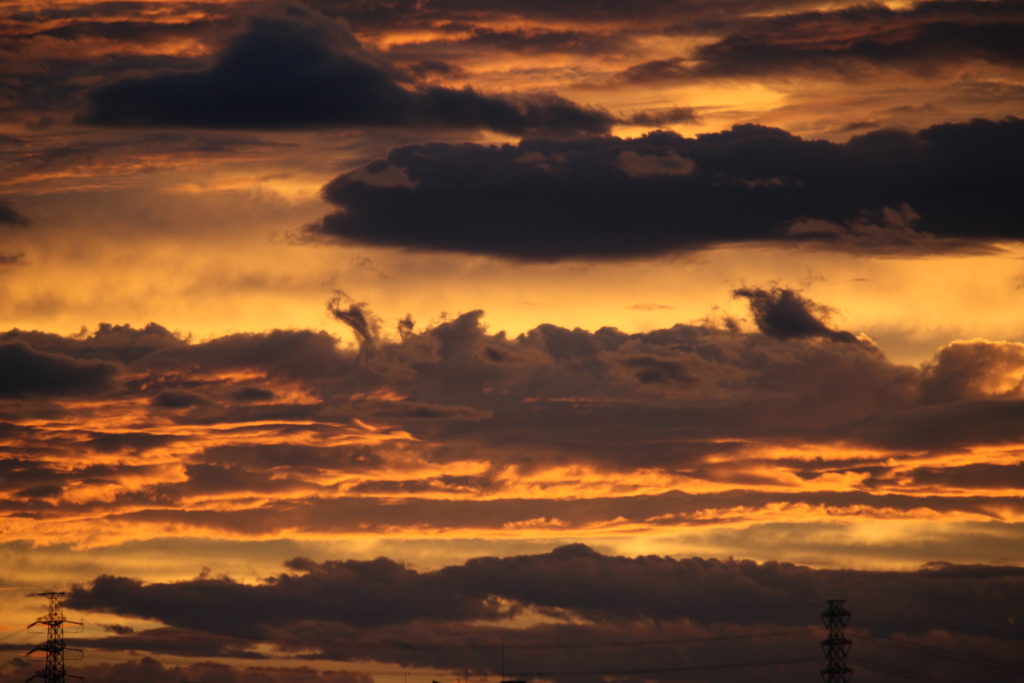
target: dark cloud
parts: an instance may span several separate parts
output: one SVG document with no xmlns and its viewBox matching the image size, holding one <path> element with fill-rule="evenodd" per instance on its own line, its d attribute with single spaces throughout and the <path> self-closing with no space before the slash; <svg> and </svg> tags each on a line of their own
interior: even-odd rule
<svg viewBox="0 0 1024 683">
<path fill-rule="evenodd" d="M 415 63 L 408 67 L 411 72 L 420 78 L 440 75 L 441 76 L 463 76 L 467 74 L 462 67 L 441 60 L 431 59 L 426 59 Z"/>
<path fill-rule="evenodd" d="M 938 486 L 960 488 L 980 488 L 1024 490 L 1024 461 L 1015 465 L 1000 465 L 980 464 L 941 468 L 927 467 L 913 470 L 909 473 L 915 484 L 929 486 Z"/>
<path fill-rule="evenodd" d="M 377 321 L 369 312 L 365 304 L 360 302 L 349 302 L 349 306 L 343 308 L 342 300 L 345 295 L 337 295 L 327 303 L 328 312 L 336 319 L 348 326 L 356 336 L 361 349 L 365 351 L 371 351 L 376 342 L 379 334 Z"/>
<path fill-rule="evenodd" d="M 623 118 L 622 123 L 655 127 L 678 123 L 694 123 L 699 120 L 693 109 L 688 107 L 673 107 L 665 109 L 639 112 Z"/>
<path fill-rule="evenodd" d="M 49 36 L 63 40 L 75 40 L 85 38 L 101 38 L 109 40 L 130 43 L 145 43 L 151 41 L 178 39 L 197 36 L 205 29 L 228 25 L 229 21 L 225 19 L 206 19 L 194 21 L 170 22 L 158 22 L 139 20 L 122 19 L 109 21 L 99 21 L 81 20 L 62 24 L 23 34 L 19 37 Z"/>
<path fill-rule="evenodd" d="M 771 240 L 813 243 L 839 249 L 879 253 L 915 253 L 984 247 L 987 240 L 1020 239 L 1021 206 L 1016 200 L 1015 153 L 1024 138 L 1024 120 L 1014 119 L 938 125 L 915 133 L 880 131 L 856 137 L 844 144 L 805 140 L 778 129 L 747 125 L 690 138 L 658 131 L 636 139 L 607 138 L 561 142 L 532 140 L 505 146 L 425 144 L 394 149 L 387 158 L 336 178 L 324 188 L 324 197 L 341 208 L 307 228 L 310 232 L 350 243 L 489 254 L 528 261 L 548 261 L 567 258 L 617 259 L 738 242 Z"/>
<path fill-rule="evenodd" d="M 517 29 L 503 30 L 481 27 L 472 27 L 467 35 L 449 39 L 440 39 L 424 42 L 409 42 L 391 47 L 388 51 L 389 57 L 405 62 L 431 59 L 454 60 L 482 52 L 512 53 L 519 55 L 556 54 L 591 55 L 622 51 L 630 43 L 632 36 L 622 31 L 607 33 L 576 30 Z"/>
<path fill-rule="evenodd" d="M 303 666 L 288 667 L 242 666 L 210 662 L 174 665 L 162 663 L 150 657 L 142 657 L 138 659 L 113 663 L 74 663 L 68 666 L 69 671 L 78 673 L 87 679 L 107 683 L 135 683 L 139 681 L 150 683 L 181 683 L 186 680 L 198 683 L 305 683 L 312 681 L 323 683 L 373 683 L 372 677 L 365 673 L 340 671 L 325 671 Z M 168 629 L 153 635 L 146 643 L 154 647 L 159 637 L 172 638 L 175 643 L 179 642 L 182 634 Z M 32 669 L 20 666 L 15 674 L 21 680 L 30 675 Z M 239 657 L 238 653 L 229 652 L 197 653 L 193 656 L 206 656 L 223 655 Z M 81 643 L 88 646 L 94 643 Z"/>
<path fill-rule="evenodd" d="M 67 606 L 77 609 L 156 618 L 171 626 L 208 631 L 238 637 L 258 637 L 267 635 L 273 628 L 308 620 L 334 622 L 356 626 L 374 626 L 425 618 L 444 621 L 463 619 L 495 619 L 503 614 L 501 606 L 487 597 L 470 597 L 458 588 L 447 585 L 436 575 L 418 573 L 386 558 L 369 561 L 344 561 L 319 564 L 297 557 L 289 563 L 290 568 L 304 573 L 281 574 L 258 586 L 237 583 L 227 578 L 211 579 L 203 578 L 176 584 L 145 584 L 128 578 L 107 576 L 98 577 L 89 587 L 77 587 L 69 596 Z M 197 610 L 197 600 L 206 606 Z"/>
<path fill-rule="evenodd" d="M 258 387 L 242 387 L 232 392 L 231 397 L 235 400 L 241 402 L 261 402 L 270 401 L 275 398 L 274 392 L 270 390 Z"/>
<path fill-rule="evenodd" d="M 754 288 L 741 288 L 734 291 L 734 296 L 748 298 L 758 328 L 762 333 L 781 339 L 819 337 L 838 342 L 855 343 L 859 340 L 851 332 L 832 330 L 819 318 L 828 314 L 829 310 L 816 304 L 790 289 L 776 288 L 769 290 Z"/>
<path fill-rule="evenodd" d="M 22 214 L 7 201 L 0 200 L 0 226 L 5 226 L 24 227 L 31 224 L 30 219 Z"/>
<path fill-rule="evenodd" d="M 1002 396 L 1008 398 L 1019 398 L 1024 396 L 1024 378 L 1021 373 L 1024 368 L 1024 344 L 1013 342 L 997 342 L 982 340 L 955 341 L 940 348 L 932 361 L 927 364 L 922 386 L 925 400 L 930 403 L 945 403 L 969 399 L 978 399 L 990 396 Z"/>
<path fill-rule="evenodd" d="M 248 586 L 223 578 L 147 584 L 121 577 L 102 576 L 72 590 L 67 604 L 74 609 L 144 617 L 188 625 L 93 641 L 92 646 L 171 652 L 181 637 L 181 654 L 199 653 L 205 634 L 207 651 L 238 652 L 245 639 L 270 641 L 283 648 L 316 649 L 320 658 L 344 660 L 372 658 L 377 661 L 452 669 L 470 666 L 480 674 L 496 674 L 502 665 L 495 653 L 505 645 L 509 671 L 629 670 L 663 666 L 659 679 L 674 680 L 671 667 L 700 664 L 796 658 L 799 654 L 817 660 L 821 628 L 817 616 L 827 599 L 841 593 L 855 616 L 850 633 L 863 657 L 878 653 L 870 639 L 909 638 L 927 644 L 935 633 L 954 634 L 961 650 L 981 647 L 986 655 L 1012 662 L 990 680 L 1009 681 L 1016 670 L 1009 655 L 1019 637 L 1024 571 L 1020 567 L 934 563 L 912 572 L 821 570 L 785 563 L 649 556 L 627 557 L 604 555 L 582 545 L 568 545 L 543 554 L 477 558 L 434 571 L 416 572 L 383 558 L 368 562 L 289 560 L 290 571 Z M 545 616 L 543 622 L 530 625 L 467 623 L 452 617 L 460 605 L 487 605 L 498 598 L 516 611 L 531 607 Z M 418 608 L 454 600 L 435 612 Z M 352 606 L 360 606 L 364 613 L 353 623 Z M 736 680 L 734 671 L 712 681 Z"/>
<path fill-rule="evenodd" d="M 193 344 L 180 343 L 176 338 L 164 348 L 158 349 L 139 362 L 141 366 L 153 372 L 171 373 L 190 365 L 203 372 L 217 373 L 235 369 L 255 369 L 264 372 L 267 377 L 300 380 L 310 380 L 319 376 L 329 382 L 348 379 L 362 372 L 354 353 L 339 350 L 337 339 L 326 333 L 307 330 L 275 330 L 264 334 L 247 333 L 221 336 L 203 343 Z"/>
<path fill-rule="evenodd" d="M 187 347 L 188 344 L 160 325 L 151 323 L 139 329 L 128 325 L 113 325 L 102 322 L 90 336 L 65 336 L 49 333 L 15 329 L 0 333 L 0 342 L 13 343 L 21 342 L 41 351 L 66 355 L 83 360 L 102 360 L 128 365 L 155 352 Z"/>
<path fill-rule="evenodd" d="M 192 392 L 177 390 L 165 390 L 153 397 L 151 403 L 155 406 L 167 408 L 185 408 L 202 405 L 208 402 L 206 398 L 198 394 Z"/>
<path fill-rule="evenodd" d="M 185 127 L 233 129 L 280 129 L 357 126 L 408 127 L 485 128 L 512 134 L 543 132 L 554 134 L 598 133 L 606 131 L 614 120 L 607 112 L 584 108 L 557 96 L 491 97 L 467 88 L 456 90 L 437 87 L 409 90 L 399 84 L 397 71 L 362 51 L 355 39 L 339 25 L 308 13 L 303 18 L 293 11 L 289 20 L 253 19 L 247 31 L 233 40 L 212 66 L 204 71 L 160 75 L 142 79 L 127 79 L 93 91 L 85 121 L 99 125 Z"/>
<path fill-rule="evenodd" d="M 257 585 L 238 584 L 226 578 L 147 584 L 121 577 L 100 576 L 88 586 L 77 586 L 68 599 L 69 608 L 159 619 L 169 625 L 236 637 L 304 619 L 372 627 L 423 619 L 495 618 L 502 615 L 490 601 L 497 596 L 524 606 L 569 610 L 592 621 L 650 619 L 684 619 L 707 624 L 725 619 L 734 623 L 770 623 L 789 626 L 807 623 L 807 615 L 794 607 L 819 604 L 842 587 L 851 602 L 863 605 L 859 626 L 884 634 L 945 629 L 1012 638 L 1021 627 L 1004 616 L 1015 615 L 1024 586 L 1024 570 L 1018 567 L 937 565 L 914 572 L 843 571 L 819 570 L 784 563 L 671 558 L 654 556 L 630 558 L 603 555 L 585 546 L 572 545 L 543 554 L 502 558 L 484 557 L 431 572 L 417 572 L 385 559 L 316 562 L 298 557 L 288 563 L 291 573 L 280 574 Z M 943 604 L 949 609 L 903 611 L 910 605 Z M 974 598 L 981 589 L 993 600 L 988 610 Z M 743 604 L 759 607 L 744 613 Z"/>
<path fill-rule="evenodd" d="M 179 438 L 163 435 L 152 434 L 144 432 L 122 432 L 118 433 L 96 433 L 86 442 L 98 453 L 113 453 L 126 451 L 138 454 L 157 448 L 163 447 L 180 440 Z"/>
<path fill-rule="evenodd" d="M 209 448 L 196 457 L 204 462 L 229 466 L 243 466 L 258 471 L 266 471 L 287 467 L 293 471 L 312 470 L 325 470 L 351 472 L 380 467 L 384 462 L 381 454 L 372 448 L 363 446 L 335 447 L 323 447 L 292 444 L 252 444 L 240 443 Z"/>
<path fill-rule="evenodd" d="M 79 360 L 60 354 L 36 350 L 22 342 L 0 343 L 0 395 L 11 397 L 88 394 L 94 395 L 113 388 L 120 368 L 115 364 L 109 362 Z"/>
<path fill-rule="evenodd" d="M 1021 39 L 1024 34 L 1024 10 L 1018 2 L 988 2 L 965 0 L 940 0 L 936 2 L 922 2 L 905 9 L 892 9 L 880 4 L 770 16 L 737 18 L 732 21 L 706 21 L 702 28 L 726 33 L 721 39 L 697 48 L 692 56 L 648 61 L 631 67 L 621 74 L 622 79 L 633 82 L 734 78 L 790 77 L 811 73 L 853 79 L 876 76 L 879 69 L 892 69 L 922 77 L 941 75 L 950 70 L 978 63 L 1015 67 L 1024 65 L 1024 51 Z M 689 31 L 695 27 L 683 25 L 678 30 Z"/>
<path fill-rule="evenodd" d="M 570 22 L 574 24 L 612 24 L 634 26 L 667 27 L 700 19 L 729 18 L 737 15 L 771 13 L 791 8 L 813 7 L 816 3 L 807 0 L 732 0 L 726 3 L 707 3 L 691 0 L 644 0 L 627 4 L 609 3 L 598 0 L 567 0 L 556 4 L 538 0 L 501 0 L 484 4 L 476 0 L 432 0 L 425 2 L 410 0 L 391 0 L 381 3 L 367 3 L 360 0 L 312 0 L 311 4 L 334 16 L 343 16 L 358 28 L 366 30 L 383 30 L 396 26 L 412 26 L 433 27 L 447 23 L 459 26 L 481 20 L 515 17 L 537 21 Z"/>
</svg>

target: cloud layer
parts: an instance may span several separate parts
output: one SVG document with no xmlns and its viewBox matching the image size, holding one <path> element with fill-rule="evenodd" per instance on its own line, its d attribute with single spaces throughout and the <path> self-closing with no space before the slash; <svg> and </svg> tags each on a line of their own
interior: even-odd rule
<svg viewBox="0 0 1024 683">
<path fill-rule="evenodd" d="M 273 538 L 286 534 L 413 534 L 422 527 L 457 536 L 500 533 L 554 537 L 630 528 L 656 533 L 718 525 L 944 518 L 954 521 L 1021 521 L 1018 443 L 1024 411 L 1024 354 L 1019 343 L 976 340 L 948 344 L 921 368 L 893 364 L 866 338 L 832 326 L 827 308 L 792 290 L 747 287 L 735 293 L 751 302 L 751 322 L 735 320 L 627 334 L 608 326 L 594 332 L 543 325 L 515 338 L 486 331 L 479 310 L 418 331 L 406 318 L 397 337 L 382 336 L 380 323 L 364 305 L 330 302 L 331 313 L 354 330 L 361 348 L 341 348 L 330 334 L 295 330 L 185 341 L 156 324 L 141 329 L 106 325 L 84 338 L 12 330 L 1 337 L 7 392 L 2 425 L 5 510 L 11 537 L 30 538 L 45 531 L 77 539 L 79 524 L 109 539 L 125 539 L 171 527 L 185 533 Z"/>
<path fill-rule="evenodd" d="M 491 654 L 500 647 L 517 671 L 562 681 L 581 668 L 593 671 L 594 680 L 605 680 L 600 672 L 631 671 L 669 680 L 685 670 L 708 667 L 710 680 L 726 680 L 747 662 L 766 661 L 792 677 L 811 667 L 819 628 L 815 616 L 826 600 L 841 590 L 856 618 L 852 634 L 863 657 L 908 641 L 920 648 L 915 657 L 896 650 L 902 664 L 921 671 L 949 665 L 964 670 L 966 663 L 928 662 L 946 633 L 975 649 L 973 665 L 988 666 L 992 680 L 1009 680 L 1015 670 L 1009 645 L 1019 636 L 1024 573 L 1017 567 L 933 565 L 914 572 L 821 571 L 789 564 L 603 555 L 581 544 L 533 555 L 476 558 L 431 572 L 412 571 L 384 558 L 364 562 L 291 559 L 289 571 L 248 586 L 224 577 L 148 585 L 123 577 L 103 576 L 73 590 L 67 603 L 72 609 L 155 619 L 171 627 L 91 641 L 93 647 L 152 649 L 172 645 L 176 636 L 228 649 L 264 642 L 286 651 L 299 646 L 329 660 L 370 659 L 407 666 L 456 668 L 460 662 L 478 674 L 497 674 L 502 666 Z M 533 625 L 510 625 L 507 618 L 528 611 L 534 613 Z M 993 671 L 993 652 L 1011 661 Z"/>
</svg>

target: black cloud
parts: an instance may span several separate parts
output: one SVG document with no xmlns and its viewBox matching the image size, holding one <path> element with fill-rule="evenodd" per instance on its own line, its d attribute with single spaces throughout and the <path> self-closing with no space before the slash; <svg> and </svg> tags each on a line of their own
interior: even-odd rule
<svg viewBox="0 0 1024 683">
<path fill-rule="evenodd" d="M 173 626 L 205 630 L 240 637 L 260 636 L 274 625 L 307 620 L 331 621 L 358 626 L 373 626 L 424 618 L 440 620 L 496 618 L 504 613 L 498 604 L 486 597 L 470 597 L 431 574 L 420 574 L 389 559 L 316 563 L 297 557 L 289 563 L 290 568 L 304 573 L 281 574 L 258 586 L 249 586 L 223 578 L 199 578 L 190 582 L 146 585 L 124 577 L 100 576 L 87 588 L 79 587 L 69 596 L 68 605 L 74 608 L 153 617 Z M 205 606 L 197 610 L 197 599 Z"/>
<path fill-rule="evenodd" d="M 0 395 L 9 397 L 41 395 L 95 394 L 113 387 L 119 368 L 116 364 L 102 361 L 84 361 L 59 354 L 36 350 L 21 342 L 0 344 Z"/>
<path fill-rule="evenodd" d="M 437 87 L 410 90 L 400 85 L 397 71 L 361 50 L 356 40 L 339 26 L 308 14 L 300 20 L 294 11 L 290 19 L 253 19 L 246 32 L 234 39 L 211 67 L 203 71 L 166 74 L 142 79 L 127 79 L 93 91 L 84 121 L 99 125 L 183 127 L 231 129 L 283 129 L 350 126 L 484 128 L 514 134 L 543 132 L 557 134 L 598 133 L 606 131 L 614 120 L 607 112 L 582 107 L 556 96 L 491 97 L 467 87 L 460 90 Z"/>
<path fill-rule="evenodd" d="M 21 213 L 8 202 L 0 200 L 0 226 L 15 226 L 22 227 L 27 226 L 31 223 L 30 219 Z"/>
<path fill-rule="evenodd" d="M 970 0 L 942 0 L 917 3 L 908 9 L 891 9 L 882 4 L 861 5 L 830 11 L 817 11 L 706 22 L 705 29 L 715 27 L 726 34 L 722 39 L 699 47 L 692 56 L 654 60 L 635 65 L 621 73 L 622 80 L 637 82 L 660 80 L 691 80 L 709 78 L 741 78 L 786 77 L 810 72 L 846 78 L 877 76 L 879 68 L 925 77 L 940 75 L 944 70 L 974 63 L 1019 67 L 1024 61 L 1024 12 L 1019 2 L 981 2 Z"/>
<path fill-rule="evenodd" d="M 910 253 L 958 248 L 982 248 L 987 240 L 1020 239 L 1024 210 L 1017 198 L 1017 150 L 1024 146 L 1024 119 L 938 125 L 918 132 L 878 131 L 856 137 L 844 144 L 802 139 L 781 130 L 753 125 L 736 126 L 728 131 L 689 138 L 659 131 L 636 139 L 607 138 L 569 141 L 528 140 L 505 146 L 425 144 L 400 148 L 359 170 L 339 176 L 324 188 L 325 198 L 342 208 L 308 227 L 309 232 L 355 243 L 488 254 L 531 261 L 583 258 L 611 259 L 698 248 L 720 243 L 777 240 L 826 244 L 838 249 Z"/>
<path fill-rule="evenodd" d="M 818 570 L 786 563 L 644 556 L 632 558 L 603 555 L 583 545 L 569 545 L 542 554 L 507 557 L 481 557 L 434 571 L 417 572 L 383 557 L 370 561 L 314 561 L 298 557 L 286 563 L 291 570 L 253 586 L 223 578 L 148 584 L 124 577 L 100 576 L 87 586 L 76 586 L 68 597 L 69 608 L 157 619 L 169 625 L 229 637 L 271 637 L 276 629 L 301 629 L 303 621 L 371 628 L 428 620 L 439 625 L 461 619 L 499 619 L 527 606 L 551 610 L 566 610 L 593 623 L 655 620 L 669 623 L 682 620 L 708 626 L 721 622 L 745 625 L 801 626 L 813 620 L 817 606 L 840 591 L 858 610 L 858 628 L 884 635 L 946 629 L 998 638 L 1019 638 L 1024 572 L 1021 567 L 934 565 L 912 572 Z"/>
<path fill-rule="evenodd" d="M 208 401 L 201 395 L 191 392 L 179 390 L 165 390 L 153 397 L 152 404 L 159 407 L 172 408 L 183 408 L 196 406 L 204 404 Z"/>
<path fill-rule="evenodd" d="M 734 295 L 748 299 L 758 328 L 762 333 L 782 339 L 820 337 L 839 342 L 857 342 L 856 336 L 849 332 L 833 330 L 823 323 L 820 318 L 827 310 L 790 289 L 776 288 L 769 290 L 757 288 L 742 288 L 734 291 Z"/>
</svg>

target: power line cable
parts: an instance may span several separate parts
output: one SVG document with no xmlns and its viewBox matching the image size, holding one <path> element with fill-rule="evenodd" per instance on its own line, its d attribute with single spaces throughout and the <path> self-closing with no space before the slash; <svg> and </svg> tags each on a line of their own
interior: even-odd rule
<svg viewBox="0 0 1024 683">
<path fill-rule="evenodd" d="M 998 670 L 1024 676 L 1024 668 L 1005 662 L 967 653 L 962 653 L 936 646 L 895 639 L 882 636 L 864 635 L 865 638 L 888 645 L 922 653 L 946 658 L 953 661 L 987 667 Z"/>
<path fill-rule="evenodd" d="M 857 665 L 880 673 L 884 673 L 904 678 L 910 680 L 924 681 L 930 683 L 958 683 L 946 677 L 940 678 L 932 675 L 903 668 L 858 657 L 850 657 L 850 661 Z"/>
<path fill-rule="evenodd" d="M 742 640 L 798 635 L 818 631 L 814 626 L 791 630 L 686 638 L 613 641 L 572 642 L 504 644 L 505 650 L 552 650 L 615 647 L 639 647 L 644 646 Z M 482 650 L 498 650 L 502 647 L 501 643 L 470 643 L 459 645 L 419 644 L 404 642 L 368 642 L 303 638 L 302 643 L 323 646 L 370 650 L 439 651 Z M 117 652 L 114 648 L 104 648 L 96 639 L 90 639 L 89 645 L 92 649 L 107 652 Z M 264 638 L 244 637 L 238 639 L 253 642 L 266 642 Z M 132 649 L 147 649 L 135 643 Z M 81 640 L 69 639 L 72 643 L 81 644 Z M 117 640 L 115 635 L 111 640 Z"/>
<path fill-rule="evenodd" d="M 799 658 L 724 664 L 714 664 L 653 668 L 604 670 L 592 669 L 588 670 L 514 672 L 507 675 L 514 677 L 534 677 L 600 675 L 635 675 L 729 669 L 748 668 L 786 664 L 818 662 L 820 658 Z"/>
</svg>

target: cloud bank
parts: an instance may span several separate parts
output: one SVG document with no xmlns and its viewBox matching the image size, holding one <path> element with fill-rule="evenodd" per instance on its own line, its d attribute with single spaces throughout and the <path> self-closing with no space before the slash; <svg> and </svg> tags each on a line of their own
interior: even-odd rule
<svg viewBox="0 0 1024 683">
<path fill-rule="evenodd" d="M 633 139 L 605 138 L 562 142 L 531 140 L 505 146 L 422 144 L 394 149 L 385 158 L 332 180 L 322 194 L 340 209 L 308 227 L 308 232 L 349 243 L 486 254 L 527 261 L 630 258 L 730 243 L 762 241 L 808 243 L 867 253 L 930 253 L 961 249 L 983 249 L 994 240 L 1019 240 L 1021 215 L 1013 177 L 1024 121 L 1014 118 L 937 126 L 916 132 L 880 131 L 858 136 L 843 144 L 803 139 L 778 129 L 752 125 L 735 126 L 728 131 L 689 138 L 661 131 Z"/>
</svg>

